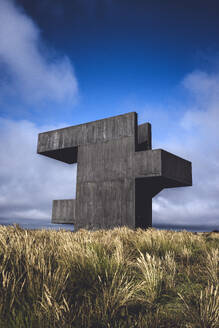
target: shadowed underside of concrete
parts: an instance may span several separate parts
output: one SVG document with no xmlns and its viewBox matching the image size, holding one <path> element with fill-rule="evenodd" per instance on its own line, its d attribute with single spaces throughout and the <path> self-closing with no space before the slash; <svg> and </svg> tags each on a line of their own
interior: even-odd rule
<svg viewBox="0 0 219 328">
<path fill-rule="evenodd" d="M 37 153 L 41 154 L 69 164 L 77 163 L 77 174 L 76 199 L 58 200 L 53 200 L 52 222 L 74 224 L 75 229 L 84 228 L 92 229 L 107 228 L 126 225 L 132 228 L 140 227 L 146 228 L 152 225 L 152 198 L 164 188 L 192 186 L 192 173 L 191 162 L 183 159 L 161 149 L 151 150 L 151 125 L 148 123 L 137 125 L 137 114 L 133 112 L 127 114 L 47 132 L 39 134 Z"/>
</svg>

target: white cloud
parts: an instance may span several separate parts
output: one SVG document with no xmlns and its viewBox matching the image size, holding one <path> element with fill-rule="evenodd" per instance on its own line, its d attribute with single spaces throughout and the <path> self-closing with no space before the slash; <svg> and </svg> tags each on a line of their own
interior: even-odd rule
<svg viewBox="0 0 219 328">
<path fill-rule="evenodd" d="M 29 103 L 46 101 L 65 102 L 67 101 L 72 102 L 75 98 L 77 94 L 77 83 L 72 65 L 67 57 L 53 59 L 47 57 L 49 49 L 45 50 L 45 46 L 42 42 L 39 29 L 27 15 L 10 0 L 0 0 L 0 67 L 2 72 L 0 76 L 1 89 L 0 93 L 0 97 L 18 97 Z"/>
<path fill-rule="evenodd" d="M 39 29 L 29 16 L 11 0 L 0 0 L 0 96 L 1 110 L 6 112 L 7 107 L 11 113 L 16 110 L 18 115 L 26 108 L 48 104 L 63 105 L 74 102 L 77 96 L 77 83 L 72 66 L 68 57 L 56 58 L 50 56 L 55 52 L 44 45 Z M 76 172 L 76 166 L 68 165 L 36 154 L 37 140 L 37 133 L 58 127 L 50 126 L 44 126 L 41 131 L 34 123 L 25 120 L 15 121 L 0 117 L 0 147 L 1 151 L 0 162 L 0 218 L 9 220 L 28 219 L 49 219 L 51 215 L 52 199 L 74 198 L 75 194 Z M 8 108 L 8 102 L 13 104 Z M 50 108 L 45 106 L 41 108 Z"/>
<path fill-rule="evenodd" d="M 219 192 L 219 145 L 218 147 L 219 133 L 219 74 L 209 74 L 205 72 L 195 71 L 185 77 L 182 84 L 191 99 L 190 103 L 190 107 L 182 116 L 180 120 L 174 122 L 175 126 L 173 130 L 169 124 L 169 132 L 167 137 L 159 141 L 159 148 L 167 149 L 172 152 L 191 161 L 193 169 L 193 186 L 188 188 L 180 188 L 162 191 L 154 200 L 154 222 L 158 222 L 180 224 L 209 224 L 219 226 L 219 202 L 218 198 Z M 180 131 L 176 134 L 176 128 Z"/>
<path fill-rule="evenodd" d="M 56 199 L 75 198 L 76 173 L 76 165 L 70 165 L 53 160 L 36 154 L 37 142 L 37 136 L 40 131 L 33 123 L 26 121 L 15 122 L 10 120 L 0 119 L 0 147 L 1 151 L 0 162 L 0 217 L 11 219 L 23 219 L 27 218 L 36 219 L 49 219 L 51 216 L 52 200 Z M 42 128 L 43 131 L 55 128 L 46 126 Z"/>
</svg>

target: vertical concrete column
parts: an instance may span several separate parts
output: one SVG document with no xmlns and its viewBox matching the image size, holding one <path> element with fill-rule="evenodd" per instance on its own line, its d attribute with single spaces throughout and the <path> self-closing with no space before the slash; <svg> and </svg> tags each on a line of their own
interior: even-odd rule
<svg viewBox="0 0 219 328">
<path fill-rule="evenodd" d="M 138 134 L 138 139 L 137 137 L 138 143 L 136 149 L 137 151 L 141 151 L 148 150 L 152 149 L 151 132 L 151 124 L 149 123 L 145 123 L 138 126 L 137 125 L 137 129 L 136 133 Z"/>
</svg>

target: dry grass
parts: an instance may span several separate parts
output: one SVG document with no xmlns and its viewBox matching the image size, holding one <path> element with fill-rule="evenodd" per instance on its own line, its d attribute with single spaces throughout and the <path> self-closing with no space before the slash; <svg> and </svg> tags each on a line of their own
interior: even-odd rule
<svg viewBox="0 0 219 328">
<path fill-rule="evenodd" d="M 215 328 L 219 327 L 219 296 L 218 285 L 216 288 L 212 285 L 208 285 L 205 289 L 200 291 L 200 296 L 198 297 L 194 293 L 192 299 L 187 297 L 187 299 L 180 294 L 178 294 L 184 303 L 184 307 L 183 311 L 186 316 L 189 320 L 190 324 L 187 325 L 190 327 L 210 328 Z M 196 302 L 196 308 L 190 304 Z"/>
<path fill-rule="evenodd" d="M 186 231 L 178 232 L 149 229 L 145 231 L 139 229 L 135 231 L 124 227 L 106 231 L 102 230 L 92 232 L 81 230 L 75 233 L 68 231 L 24 230 L 17 226 L 13 227 L 0 226 L 0 328 L 32 328 L 63 327 L 98 328 L 124 328 L 131 327 L 144 328 L 193 327 L 214 328 L 218 327 L 218 308 L 219 304 L 218 277 L 219 240 L 217 234 L 194 234 Z"/>
</svg>

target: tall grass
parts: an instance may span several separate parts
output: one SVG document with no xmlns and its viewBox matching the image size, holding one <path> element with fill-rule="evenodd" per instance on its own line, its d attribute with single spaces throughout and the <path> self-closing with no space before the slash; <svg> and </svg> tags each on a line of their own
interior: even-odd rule
<svg viewBox="0 0 219 328">
<path fill-rule="evenodd" d="M 184 309 L 183 311 L 190 323 L 188 326 L 191 327 L 209 328 L 209 327 L 213 328 L 217 328 L 219 325 L 219 296 L 218 285 L 216 288 L 212 285 L 208 285 L 203 291 L 202 289 L 199 296 L 194 294 L 192 299 L 190 295 L 190 300 L 187 296 L 187 299 L 180 294 L 178 294 L 182 300 L 184 304 Z M 195 302 L 196 303 L 195 307 L 190 304 Z"/>
<path fill-rule="evenodd" d="M 218 277 L 219 239 L 217 234 L 206 235 L 187 232 L 160 231 L 155 229 L 144 231 L 140 229 L 134 231 L 125 227 L 108 230 L 91 231 L 81 230 L 77 232 L 38 230 L 34 231 L 21 229 L 19 226 L 9 227 L 0 226 L 0 328 L 51 327 L 119 328 L 192 327 L 215 328 L 219 326 L 218 308 L 219 304 Z"/>
</svg>

